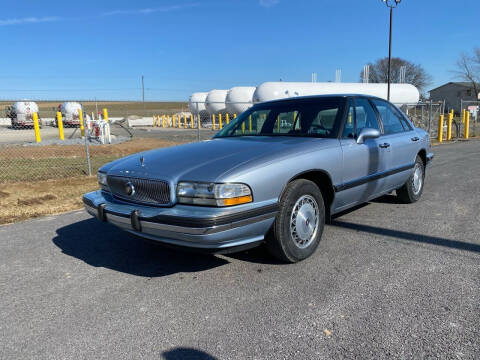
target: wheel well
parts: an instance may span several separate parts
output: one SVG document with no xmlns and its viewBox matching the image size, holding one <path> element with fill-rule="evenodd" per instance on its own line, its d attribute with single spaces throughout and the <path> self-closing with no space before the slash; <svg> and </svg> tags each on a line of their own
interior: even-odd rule
<svg viewBox="0 0 480 360">
<path fill-rule="evenodd" d="M 426 150 L 425 149 L 421 149 L 418 154 L 418 156 L 420 156 L 424 165 L 425 167 L 427 163 L 426 153 Z"/>
<path fill-rule="evenodd" d="M 318 170 L 308 171 L 309 172 L 302 173 L 291 179 L 290 182 L 299 179 L 304 179 L 309 180 L 315 183 L 319 188 L 322 193 L 324 199 L 326 214 L 326 218 L 329 219 L 330 217 L 330 209 L 333 202 L 334 196 L 334 190 L 333 185 L 331 179 L 329 175 L 323 171 Z"/>
</svg>

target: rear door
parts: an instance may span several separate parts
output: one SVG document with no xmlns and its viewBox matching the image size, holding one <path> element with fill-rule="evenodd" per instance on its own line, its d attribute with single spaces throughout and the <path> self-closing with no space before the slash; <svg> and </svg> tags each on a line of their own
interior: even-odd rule
<svg viewBox="0 0 480 360">
<path fill-rule="evenodd" d="M 418 147 L 416 143 L 419 139 L 412 127 L 404 118 L 398 110 L 388 102 L 380 99 L 371 99 L 371 100 L 379 114 L 383 125 L 384 132 L 380 139 L 383 143 L 388 145 L 389 154 L 387 173 L 385 180 L 385 185 L 389 191 L 401 186 L 406 182 L 412 171 Z"/>
<path fill-rule="evenodd" d="M 377 175 L 384 173 L 386 169 L 386 153 L 385 149 L 381 147 L 382 141 L 378 139 L 366 139 L 363 144 L 357 144 L 356 139 L 360 131 L 364 128 L 372 128 L 381 130 L 377 115 L 369 101 L 365 98 L 357 97 L 359 98 L 351 98 L 340 141 L 342 150 L 342 158 L 343 164 L 342 169 L 343 179 L 343 183 L 337 187 L 337 197 L 339 206 L 338 211 L 356 204 L 364 202 L 374 197 L 385 190 L 385 179 Z"/>
</svg>

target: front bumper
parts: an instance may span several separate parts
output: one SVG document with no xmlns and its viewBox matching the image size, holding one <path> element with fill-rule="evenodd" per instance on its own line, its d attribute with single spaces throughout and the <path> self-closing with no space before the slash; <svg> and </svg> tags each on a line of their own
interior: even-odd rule
<svg viewBox="0 0 480 360">
<path fill-rule="evenodd" d="M 169 208 L 153 207 L 121 202 L 115 199 L 109 194 L 100 190 L 83 195 L 83 200 L 86 211 L 100 220 L 114 225 L 142 237 L 177 246 L 208 249 L 223 249 L 244 246 L 262 241 L 273 223 L 278 209 L 278 202 L 252 203 L 229 208 L 218 208 L 197 206 L 177 205 Z"/>
</svg>

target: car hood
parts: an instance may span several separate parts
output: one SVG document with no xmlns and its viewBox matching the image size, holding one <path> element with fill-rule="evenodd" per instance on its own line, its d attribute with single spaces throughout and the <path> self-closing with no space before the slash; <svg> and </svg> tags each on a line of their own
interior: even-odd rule
<svg viewBox="0 0 480 360">
<path fill-rule="evenodd" d="M 333 139 L 286 137 L 241 137 L 239 138 L 221 138 L 200 142 L 142 152 L 113 162 L 104 166 L 101 170 L 113 175 L 159 179 L 175 182 L 181 180 L 213 182 L 218 181 L 221 175 L 248 163 L 257 163 L 261 161 L 270 161 L 299 153 L 317 150 L 321 147 L 327 147 L 332 144 Z"/>
</svg>

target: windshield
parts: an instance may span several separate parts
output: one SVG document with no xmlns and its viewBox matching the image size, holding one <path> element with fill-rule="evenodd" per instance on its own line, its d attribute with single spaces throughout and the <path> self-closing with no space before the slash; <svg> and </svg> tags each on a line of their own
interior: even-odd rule
<svg viewBox="0 0 480 360">
<path fill-rule="evenodd" d="M 215 138 L 228 137 L 253 136 L 290 136 L 331 138 L 337 136 L 338 129 L 344 114 L 345 102 L 344 98 L 339 97 L 337 98 L 328 98 L 298 99 L 291 101 L 260 104 L 254 106 L 240 115 L 215 135 Z"/>
</svg>

